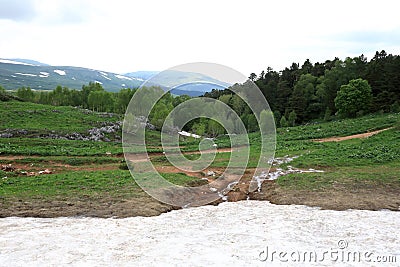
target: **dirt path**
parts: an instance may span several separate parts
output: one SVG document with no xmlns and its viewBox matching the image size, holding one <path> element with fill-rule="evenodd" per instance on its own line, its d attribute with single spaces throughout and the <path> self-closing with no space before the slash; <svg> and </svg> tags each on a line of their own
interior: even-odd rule
<svg viewBox="0 0 400 267">
<path fill-rule="evenodd" d="M 340 137 L 332 137 L 320 139 L 315 139 L 312 141 L 321 143 L 326 142 L 338 142 L 352 139 L 356 139 L 365 138 L 375 135 L 379 133 L 393 128 L 391 127 L 389 128 L 383 129 L 365 133 L 352 135 L 348 136 Z"/>
</svg>

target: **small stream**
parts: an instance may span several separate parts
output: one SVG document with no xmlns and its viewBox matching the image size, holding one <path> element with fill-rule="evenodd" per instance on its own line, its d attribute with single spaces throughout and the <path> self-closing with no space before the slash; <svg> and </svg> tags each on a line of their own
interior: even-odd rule
<svg viewBox="0 0 400 267">
<path fill-rule="evenodd" d="M 277 167 L 275 171 L 271 171 L 267 173 L 266 172 L 262 172 L 259 176 L 254 176 L 253 178 L 257 183 L 258 192 L 260 192 L 262 183 L 267 180 L 275 180 L 282 176 L 295 173 L 322 173 L 325 171 L 321 170 L 316 170 L 311 168 L 307 169 L 300 169 L 289 165 L 288 164 L 287 169 L 278 168 Z M 292 156 L 294 157 L 284 156 L 286 157 L 275 158 L 268 161 L 268 162 L 273 168 L 278 166 L 282 164 L 286 164 L 290 162 L 299 157 L 300 156 Z"/>
</svg>

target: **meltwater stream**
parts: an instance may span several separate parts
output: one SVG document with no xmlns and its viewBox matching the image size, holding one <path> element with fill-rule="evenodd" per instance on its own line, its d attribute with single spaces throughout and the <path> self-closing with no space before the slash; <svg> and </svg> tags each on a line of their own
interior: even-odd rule
<svg viewBox="0 0 400 267">
<path fill-rule="evenodd" d="M 0 218 L 0 266 L 58 266 L 62 265 L 83 266 L 286 266 L 290 265 L 303 266 L 330 266 L 335 263 L 339 266 L 398 266 L 400 262 L 400 213 L 393 211 L 372 211 L 358 210 L 334 211 L 295 205 L 276 205 L 260 201 L 242 201 L 238 202 L 225 202 L 217 206 L 206 206 L 177 210 L 154 217 L 137 217 L 121 219 L 81 218 Z"/>
<path fill-rule="evenodd" d="M 257 184 L 258 193 L 259 191 L 260 193 L 262 184 L 265 180 L 275 180 L 282 176 L 289 174 L 296 173 L 321 173 L 325 171 L 310 168 L 306 170 L 293 167 L 289 165 L 286 170 L 277 167 L 275 171 L 263 172 L 260 175 L 252 177 Z M 268 161 L 268 162 L 272 167 L 276 167 L 282 164 L 285 164 L 290 162 L 299 157 L 300 156 L 292 156 L 294 157 L 284 156 L 286 157 L 279 158 L 275 158 Z"/>
</svg>

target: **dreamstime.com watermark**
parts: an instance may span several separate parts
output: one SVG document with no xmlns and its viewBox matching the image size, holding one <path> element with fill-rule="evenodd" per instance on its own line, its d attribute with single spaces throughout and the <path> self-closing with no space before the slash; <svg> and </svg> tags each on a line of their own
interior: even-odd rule
<svg viewBox="0 0 400 267">
<path fill-rule="evenodd" d="M 354 251 L 348 248 L 348 244 L 346 240 L 339 240 L 337 243 L 337 247 L 326 250 L 308 250 L 277 250 L 267 247 L 258 254 L 258 259 L 263 262 L 271 262 L 294 263 L 316 263 L 320 262 L 345 263 L 398 263 L 397 255 L 384 255 L 369 251 Z"/>
</svg>

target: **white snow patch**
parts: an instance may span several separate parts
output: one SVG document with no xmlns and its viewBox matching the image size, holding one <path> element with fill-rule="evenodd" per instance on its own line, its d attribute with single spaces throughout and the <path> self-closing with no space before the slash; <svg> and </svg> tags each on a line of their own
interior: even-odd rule
<svg viewBox="0 0 400 267">
<path fill-rule="evenodd" d="M 32 64 L 21 62 L 10 60 L 4 59 L 0 59 L 0 63 L 11 64 L 22 65 L 33 66 L 37 66 Z"/>
<path fill-rule="evenodd" d="M 287 166 L 287 170 L 281 169 L 283 168 L 278 168 L 277 167 L 275 171 L 264 172 L 264 171 L 259 174 L 260 175 L 253 176 L 253 178 L 252 182 L 256 182 L 257 184 L 257 189 L 259 193 L 261 190 L 262 183 L 267 180 L 275 180 L 282 176 L 295 173 L 322 173 L 325 171 L 321 170 L 316 170 L 311 168 L 307 170 L 303 169 L 296 168 L 292 166 L 288 165 L 290 166 Z M 290 157 L 287 155 L 285 156 L 279 159 L 279 157 L 268 160 L 268 163 L 272 166 L 279 166 L 279 165 L 288 163 L 299 157 L 300 156 L 296 156 Z"/>
<path fill-rule="evenodd" d="M 62 76 L 66 75 L 66 72 L 62 70 L 54 70 L 54 72 Z"/>
<path fill-rule="evenodd" d="M 32 74 L 20 73 L 16 73 L 14 74 L 25 76 L 33 77 L 37 77 L 37 75 L 36 74 Z"/>
<path fill-rule="evenodd" d="M 72 80 L 76 80 L 76 78 L 74 77 L 72 77 Z"/>
<path fill-rule="evenodd" d="M 40 77 L 45 78 L 49 77 L 50 74 L 46 72 L 40 72 L 39 78 Z"/>
<path fill-rule="evenodd" d="M 103 78 L 108 80 L 112 80 L 112 79 L 106 76 L 102 75 L 101 77 L 103 77 Z"/>
<path fill-rule="evenodd" d="M 121 86 L 125 87 L 127 85 L 125 84 L 121 84 Z"/>
<path fill-rule="evenodd" d="M 121 75 L 116 74 L 115 77 L 119 78 L 120 79 L 132 80 L 132 78 Z"/>
<path fill-rule="evenodd" d="M 47 265 L 102 266 L 189 266 L 284 266 L 292 265 L 307 266 L 332 266 L 334 257 L 340 266 L 370 266 L 363 257 L 361 262 L 341 262 L 341 255 L 356 252 L 365 255 L 372 252 L 370 262 L 375 262 L 377 256 L 395 256 L 398 264 L 400 257 L 400 232 L 394 229 L 400 229 L 400 216 L 398 212 L 385 210 L 379 211 L 357 210 L 335 211 L 296 205 L 276 205 L 260 201 L 242 201 L 238 202 L 226 202 L 216 206 L 209 205 L 172 211 L 155 217 L 135 217 L 120 219 L 86 218 L 0 218 L 0 266 Z M 307 254 L 317 255 L 310 260 L 295 262 L 296 256 Z M 274 261 L 270 261 L 275 250 Z M 294 252 L 295 258 L 289 257 Z"/>
<path fill-rule="evenodd" d="M 102 86 L 103 83 L 99 81 L 95 80 L 95 83 L 101 84 Z"/>
<path fill-rule="evenodd" d="M 108 74 L 104 72 L 100 71 L 99 72 L 100 74 L 104 76 L 108 76 Z"/>
<path fill-rule="evenodd" d="M 197 139 L 202 137 L 199 135 L 194 134 L 186 132 L 187 131 L 181 131 L 177 133 L 183 136 L 192 137 L 196 138 Z"/>
</svg>

